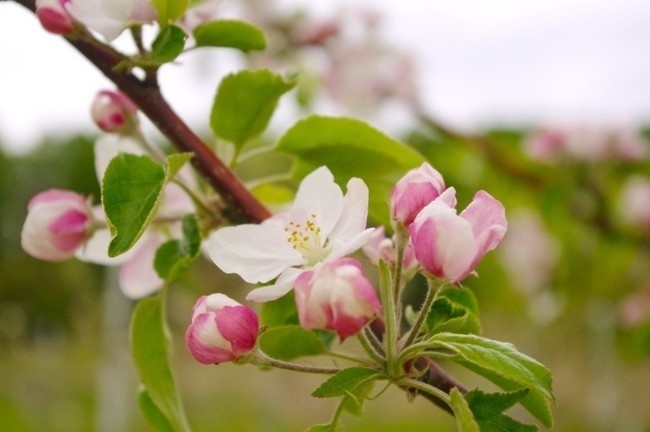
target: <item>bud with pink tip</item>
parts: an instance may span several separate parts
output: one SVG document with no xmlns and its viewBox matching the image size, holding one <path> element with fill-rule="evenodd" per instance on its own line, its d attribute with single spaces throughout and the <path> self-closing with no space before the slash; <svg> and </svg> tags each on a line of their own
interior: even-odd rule
<svg viewBox="0 0 650 432">
<path fill-rule="evenodd" d="M 495 248 L 504 236 L 507 226 L 504 207 L 501 203 L 484 191 L 479 191 L 466 209 L 457 216 L 455 207 L 456 206 L 455 188 L 449 188 L 438 198 L 423 208 L 409 228 L 410 235 L 416 258 L 425 271 L 430 275 L 451 282 L 459 282 L 468 276 L 487 252 Z"/>
<path fill-rule="evenodd" d="M 394 242 L 391 238 L 386 237 L 384 226 L 375 229 L 367 242 L 362 248 L 363 251 L 373 265 L 378 265 L 380 260 L 385 262 L 391 265 L 395 265 L 397 258 L 397 253 Z M 411 243 L 410 242 L 405 245 L 402 261 L 403 274 L 409 274 L 417 269 L 418 264 L 415 258 Z"/>
<path fill-rule="evenodd" d="M 294 289 L 300 323 L 303 327 L 311 329 L 327 329 L 335 331 L 339 336 L 341 341 L 357 333 L 381 311 L 381 306 L 373 286 L 364 276 L 361 265 L 357 260 L 349 258 L 343 258 L 336 261 L 326 263 L 316 269 L 303 272 L 296 281 Z"/>
<path fill-rule="evenodd" d="M 71 0 L 36 0 L 36 14 L 43 27 L 49 32 L 61 35 L 68 35 L 74 30 L 74 21 L 71 16 L 67 11 L 65 5 Z"/>
<path fill-rule="evenodd" d="M 91 114 L 94 121 L 101 130 L 110 133 L 122 133 L 131 130 L 133 126 L 137 125 L 137 107 L 126 95 L 119 91 L 111 91 L 105 90 L 99 92 L 93 102 L 91 109 Z"/>
<path fill-rule="evenodd" d="M 400 224 L 407 227 L 415 218 L 421 209 L 438 197 L 445 189 L 444 181 L 440 173 L 429 164 L 425 162 L 418 168 L 410 170 L 404 177 L 398 181 L 392 191 L 390 204 L 392 217 Z"/>
<path fill-rule="evenodd" d="M 51 189 L 38 194 L 31 199 L 28 205 L 28 213 L 21 234 L 21 243 L 24 250 L 32 256 L 47 261 L 62 261 L 72 257 L 75 251 L 85 242 L 89 235 L 89 225 L 92 218 L 90 209 L 84 196 L 65 190 Z"/>
<path fill-rule="evenodd" d="M 193 357 L 202 364 L 217 364 L 235 360 L 254 350 L 259 332 L 259 318 L 253 310 L 239 303 L 225 295 L 220 293 L 201 297 L 194 306 L 191 324 L 188 328 L 185 337 L 186 343 Z"/>
</svg>

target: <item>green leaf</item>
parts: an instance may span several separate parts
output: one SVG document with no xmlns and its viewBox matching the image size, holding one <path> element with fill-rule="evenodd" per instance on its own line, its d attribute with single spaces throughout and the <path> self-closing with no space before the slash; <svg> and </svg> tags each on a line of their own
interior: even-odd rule
<svg viewBox="0 0 650 432">
<path fill-rule="evenodd" d="M 238 49 L 245 52 L 252 50 L 264 50 L 266 47 L 266 40 L 263 32 L 258 28 L 246 22 L 235 20 L 218 20 L 205 23 L 194 28 L 193 33 L 197 47 L 203 47 L 207 46 L 216 47 L 225 47 Z"/>
<path fill-rule="evenodd" d="M 364 381 L 351 391 L 347 392 L 347 395 L 343 399 L 343 409 L 352 414 L 358 416 L 362 414 L 362 410 L 363 404 L 374 387 L 375 382 L 375 378 Z"/>
<path fill-rule="evenodd" d="M 335 374 L 317 388 L 312 394 L 313 397 L 322 398 L 327 398 L 345 396 L 355 391 L 358 387 L 367 382 L 376 379 L 379 375 L 376 370 L 362 367 L 352 367 L 343 370 Z"/>
<path fill-rule="evenodd" d="M 168 25 L 170 26 L 163 27 L 153 42 L 151 52 L 151 60 L 161 63 L 171 62 L 181 54 L 184 48 L 187 37 L 186 33 L 181 28 L 174 25 Z"/>
<path fill-rule="evenodd" d="M 440 290 L 427 316 L 427 327 L 430 335 L 437 333 L 445 332 L 467 334 L 479 334 L 481 330 L 479 320 L 477 315 L 478 309 L 476 298 L 470 290 L 453 287 L 445 287 Z"/>
<path fill-rule="evenodd" d="M 488 394 L 478 390 L 474 390 L 466 394 L 465 397 L 482 432 L 533 432 L 539 429 L 532 425 L 525 425 L 502 413 L 518 402 L 528 393 L 528 389 L 523 389 L 518 391 L 507 393 L 496 393 Z"/>
<path fill-rule="evenodd" d="M 158 14 L 158 21 L 161 28 L 166 26 L 170 22 L 175 21 L 183 15 L 187 9 L 189 4 L 189 0 L 151 0 Z"/>
<path fill-rule="evenodd" d="M 191 156 L 189 153 L 175 154 L 167 157 L 165 170 L 149 157 L 123 153 L 112 159 L 107 168 L 102 183 L 102 202 L 110 230 L 113 237 L 109 245 L 108 255 L 112 257 L 122 254 L 131 248 L 138 240 L 154 217 L 157 209 L 160 204 L 164 187 Z"/>
<path fill-rule="evenodd" d="M 513 345 L 484 338 L 474 335 L 466 335 L 446 333 L 440 333 L 429 339 L 430 347 L 446 350 L 435 355 L 439 357 L 446 357 L 467 368 L 483 376 L 508 391 L 526 388 L 530 389 L 530 393 L 523 398 L 521 403 L 525 407 L 546 426 L 550 427 L 552 423 L 552 416 L 550 412 L 549 402 L 554 400 L 552 389 L 552 378 L 550 372 L 539 362 L 517 351 Z"/>
<path fill-rule="evenodd" d="M 325 347 L 321 339 L 313 332 L 296 325 L 289 326 L 280 326 L 268 328 L 260 335 L 259 342 L 260 348 L 268 355 L 274 358 L 282 360 L 289 360 L 303 356 L 311 356 L 321 354 L 325 351 Z"/>
<path fill-rule="evenodd" d="M 189 431 L 188 426 L 169 363 L 168 352 L 169 338 L 168 331 L 165 324 L 163 300 L 162 294 L 158 296 L 144 299 L 139 302 L 134 311 L 132 318 L 130 331 L 132 356 L 140 379 L 146 390 L 151 401 L 175 431 Z M 149 412 L 144 415 L 152 414 Z"/>
<path fill-rule="evenodd" d="M 336 428 L 336 426 L 331 424 L 321 424 L 317 425 L 314 425 L 309 428 L 306 432 L 335 432 Z"/>
<path fill-rule="evenodd" d="M 298 122 L 279 140 L 277 149 L 296 156 L 303 166 L 298 165 L 297 175 L 302 175 L 318 166 L 325 165 L 330 169 L 338 181 L 344 183 L 354 176 L 364 180 L 370 191 L 369 215 L 373 221 L 390 226 L 388 202 L 391 191 L 396 181 L 404 175 L 408 170 L 421 164 L 425 160 L 420 154 L 411 148 L 392 139 L 362 121 L 345 118 L 312 116 Z"/>
<path fill-rule="evenodd" d="M 455 416 L 459 432 L 481 432 L 481 431 L 467 402 L 458 389 L 454 387 L 450 392 L 450 404 Z"/>
<path fill-rule="evenodd" d="M 174 432 L 174 430 L 165 416 L 158 408 L 153 401 L 144 387 L 138 394 L 138 403 L 141 411 L 151 427 L 156 431 L 161 432 Z"/>
<path fill-rule="evenodd" d="M 263 303 L 261 307 L 260 318 L 262 324 L 268 327 L 295 324 L 295 325 L 299 324 L 297 309 L 293 292 L 289 292 L 289 293 L 276 300 Z"/>
<path fill-rule="evenodd" d="M 156 253 L 154 261 L 154 267 L 159 277 L 167 281 L 172 281 L 178 279 L 184 272 L 188 270 L 192 263 L 199 254 L 201 242 L 200 226 L 196 215 L 192 214 L 187 214 L 183 220 L 183 240 L 171 240 L 163 244 Z"/>
<path fill-rule="evenodd" d="M 233 143 L 238 152 L 247 141 L 261 134 L 266 128 L 281 96 L 295 86 L 296 82 L 292 80 L 287 81 L 279 75 L 274 74 L 267 69 L 252 71 L 245 70 L 226 76 L 219 86 L 211 112 L 210 123 L 215 135 Z"/>
</svg>

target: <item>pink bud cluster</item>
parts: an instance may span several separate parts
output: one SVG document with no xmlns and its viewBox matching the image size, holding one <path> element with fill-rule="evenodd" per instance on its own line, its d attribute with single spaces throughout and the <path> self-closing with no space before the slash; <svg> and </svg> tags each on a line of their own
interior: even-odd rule
<svg viewBox="0 0 650 432">
<path fill-rule="evenodd" d="M 73 256 L 75 252 L 89 238 L 89 226 L 92 220 L 92 213 L 85 197 L 70 191 L 51 189 L 35 195 L 28 204 L 28 213 L 21 234 L 21 243 L 24 250 L 31 255 L 42 260 L 55 262 L 65 260 Z"/>
<path fill-rule="evenodd" d="M 417 261 L 428 275 L 450 282 L 458 283 L 474 271 L 476 266 L 487 252 L 495 248 L 504 236 L 507 226 L 504 206 L 485 191 L 479 191 L 466 209 L 457 215 L 455 188 L 446 188 L 441 174 L 425 162 L 422 166 L 409 172 L 396 184 L 391 195 L 391 212 L 397 230 L 406 229 L 410 236 L 410 245 Z"/>
</svg>

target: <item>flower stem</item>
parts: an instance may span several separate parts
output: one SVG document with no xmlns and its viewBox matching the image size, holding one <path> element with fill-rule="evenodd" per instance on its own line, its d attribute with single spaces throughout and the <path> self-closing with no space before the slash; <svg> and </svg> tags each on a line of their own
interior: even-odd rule
<svg viewBox="0 0 650 432">
<path fill-rule="evenodd" d="M 401 387 L 413 388 L 430 395 L 442 401 L 449 406 L 450 403 L 450 399 L 449 395 L 445 392 L 433 386 L 418 380 L 410 378 L 402 378 L 395 383 Z"/>
<path fill-rule="evenodd" d="M 385 360 L 378 349 L 375 346 L 373 342 L 368 335 L 365 327 L 364 330 L 357 335 L 359 341 L 362 346 L 370 358 L 378 364 L 383 364 L 384 360 Z"/>
<path fill-rule="evenodd" d="M 342 370 L 340 368 L 322 367 L 310 366 L 291 363 L 272 358 L 267 355 L 259 349 L 251 355 L 244 358 L 248 363 L 253 365 L 265 367 L 270 367 L 300 372 L 323 374 L 334 374 Z"/>
<path fill-rule="evenodd" d="M 407 347 L 413 343 L 419 333 L 433 303 L 440 289 L 444 286 L 445 282 L 429 278 L 428 279 L 428 290 L 423 304 L 413 325 L 403 340 L 401 341 L 400 346 L 403 348 Z"/>
<path fill-rule="evenodd" d="M 384 339 L 386 355 L 386 371 L 388 375 L 394 378 L 401 376 L 401 371 L 397 359 L 397 337 L 399 325 L 396 313 L 396 305 L 394 301 L 390 272 L 388 266 L 385 262 L 379 261 L 380 279 L 380 295 L 382 300 L 384 311 L 385 330 Z"/>
</svg>

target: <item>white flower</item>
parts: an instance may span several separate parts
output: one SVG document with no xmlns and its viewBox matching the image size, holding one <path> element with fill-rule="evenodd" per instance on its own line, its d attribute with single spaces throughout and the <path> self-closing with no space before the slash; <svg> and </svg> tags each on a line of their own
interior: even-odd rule
<svg viewBox="0 0 650 432">
<path fill-rule="evenodd" d="M 71 0 L 66 6 L 67 11 L 78 21 L 82 23 L 89 28 L 99 33 L 109 42 L 115 39 L 129 26 L 138 23 L 144 23 L 154 21 L 157 17 L 157 13 L 152 3 L 148 0 Z"/>
<path fill-rule="evenodd" d="M 368 239 L 374 229 L 366 229 L 368 205 L 368 188 L 361 179 L 353 178 L 348 182 L 346 196 L 334 181 L 332 173 L 324 166 L 305 177 L 298 190 L 294 203 L 287 212 L 275 215 L 260 224 L 248 224 L 220 229 L 211 236 L 208 251 L 211 258 L 220 269 L 227 273 L 236 273 L 249 283 L 265 283 L 277 278 L 273 284 L 255 289 L 248 294 L 247 299 L 262 302 L 277 299 L 291 290 L 297 278 L 304 270 L 312 268 L 323 262 L 329 262 L 345 256 L 359 249 Z"/>
</svg>

